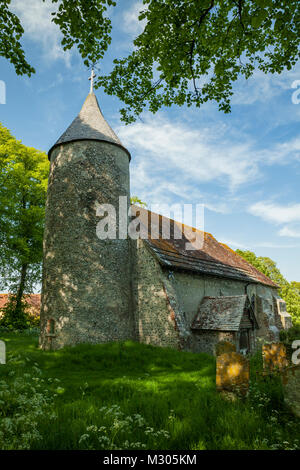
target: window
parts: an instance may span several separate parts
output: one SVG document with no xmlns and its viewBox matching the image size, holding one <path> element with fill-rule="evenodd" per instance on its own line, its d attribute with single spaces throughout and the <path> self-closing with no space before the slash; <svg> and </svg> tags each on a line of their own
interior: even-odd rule
<svg viewBox="0 0 300 470">
<path fill-rule="evenodd" d="M 280 313 L 286 313 L 286 302 L 282 300 L 278 301 L 279 314 Z"/>
<path fill-rule="evenodd" d="M 53 335 L 55 334 L 55 321 L 54 319 L 50 319 L 49 318 L 47 327 L 48 333 L 48 334 Z"/>
</svg>

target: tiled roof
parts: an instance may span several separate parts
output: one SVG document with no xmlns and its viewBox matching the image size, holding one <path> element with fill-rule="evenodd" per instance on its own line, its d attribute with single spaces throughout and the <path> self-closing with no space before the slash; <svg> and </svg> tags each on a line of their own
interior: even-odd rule
<svg viewBox="0 0 300 470">
<path fill-rule="evenodd" d="M 206 274 L 224 278 L 240 280 L 241 281 L 258 283 L 273 287 L 278 287 L 273 281 L 255 268 L 231 249 L 225 245 L 218 242 L 211 234 L 180 224 L 180 223 L 136 206 L 131 206 L 140 212 L 140 218 L 142 222 L 145 240 L 149 247 L 156 256 L 162 265 L 171 269 L 178 269 L 193 272 L 200 274 Z M 191 233 L 196 233 L 203 241 L 201 248 L 194 250 L 188 250 L 186 244 L 190 242 L 191 236 L 188 239 L 184 229 L 189 229 Z M 162 237 L 162 223 L 166 224 L 170 221 L 170 235 L 166 239 Z M 183 237 L 178 239 L 178 235 L 174 236 L 174 231 Z M 154 238 L 153 233 L 157 233 L 157 238 Z"/>
<path fill-rule="evenodd" d="M 90 93 L 87 97 L 78 116 L 73 121 L 71 124 L 54 145 L 48 152 L 50 159 L 50 155 L 53 148 L 61 144 L 73 141 L 84 140 L 93 140 L 109 142 L 124 148 L 130 157 L 130 155 L 126 148 L 123 147 L 122 144 L 117 136 L 106 121 L 101 111 L 96 97 L 94 93 Z"/>
<path fill-rule="evenodd" d="M 191 325 L 191 329 L 205 330 L 238 331 L 239 329 L 242 317 L 246 309 L 248 301 L 247 295 L 242 295 L 240 296 L 205 297 L 204 297 L 200 305 L 199 310 Z"/>
</svg>

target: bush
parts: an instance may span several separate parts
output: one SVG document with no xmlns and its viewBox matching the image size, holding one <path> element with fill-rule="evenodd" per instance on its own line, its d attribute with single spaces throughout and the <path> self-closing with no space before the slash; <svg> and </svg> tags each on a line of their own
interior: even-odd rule
<svg viewBox="0 0 300 470">
<path fill-rule="evenodd" d="M 300 325 L 296 325 L 286 330 L 281 330 L 280 333 L 280 340 L 284 342 L 286 342 L 290 344 L 295 340 L 300 340 Z"/>
<path fill-rule="evenodd" d="M 51 420 L 56 418 L 53 408 L 54 395 L 50 391 L 45 380 L 41 377 L 42 373 L 37 364 L 31 366 L 27 360 L 26 368 L 26 372 L 20 373 L 19 369 L 23 362 L 20 357 L 16 357 L 9 360 L 7 364 L 10 370 L 6 378 L 0 381 L 0 450 L 26 450 L 31 448 L 31 444 L 42 439 L 39 429 L 39 422 L 41 418 L 45 419 L 45 414 L 51 424 Z"/>
<path fill-rule="evenodd" d="M 290 360 L 293 353 L 292 345 L 293 341 L 298 340 L 300 340 L 300 325 L 298 324 L 286 330 L 281 330 L 280 333 L 280 339 L 286 347 L 287 353 L 287 355 L 289 359 Z"/>
<path fill-rule="evenodd" d="M 102 449 L 118 450 L 139 449 L 145 449 L 150 446 L 151 449 L 158 448 L 158 445 L 166 444 L 166 441 L 170 439 L 170 434 L 164 430 L 156 430 L 148 425 L 144 418 L 139 414 L 134 414 L 131 416 L 127 416 L 123 413 L 118 405 L 113 405 L 110 407 L 104 406 L 98 411 L 102 418 L 102 425 L 98 426 L 94 425 L 87 427 L 85 434 L 81 435 L 79 442 L 79 446 L 85 449 L 95 450 Z"/>
<path fill-rule="evenodd" d="M 35 328 L 39 327 L 40 321 L 40 316 L 33 314 L 28 303 L 26 297 L 22 298 L 20 309 L 16 310 L 16 295 L 10 295 L 8 301 L 5 306 L 0 310 L 0 314 L 3 316 L 0 319 L 0 327 L 4 327 L 12 331 L 20 330 L 24 330 L 30 328 Z"/>
</svg>

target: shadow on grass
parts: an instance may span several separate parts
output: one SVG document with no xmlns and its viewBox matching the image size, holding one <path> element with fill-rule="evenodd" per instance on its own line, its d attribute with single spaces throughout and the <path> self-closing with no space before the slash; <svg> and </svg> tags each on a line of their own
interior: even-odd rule
<svg viewBox="0 0 300 470">
<path fill-rule="evenodd" d="M 137 413 L 141 414 L 150 426 L 156 429 L 166 429 L 170 434 L 170 441 L 160 443 L 160 449 L 261 449 L 268 448 L 274 429 L 269 427 L 266 419 L 246 401 L 228 402 L 223 400 L 215 390 L 215 358 L 209 355 L 178 351 L 131 342 L 113 343 L 95 345 L 83 344 L 56 351 L 42 351 L 38 349 L 37 338 L 27 337 L 20 335 L 7 335 L 7 345 L 8 355 L 17 353 L 38 364 L 45 378 L 59 378 L 61 391 L 56 398 L 55 408 L 58 418 L 49 426 L 47 419 L 41 420 L 40 427 L 44 440 L 35 444 L 38 449 L 79 449 L 79 439 L 89 425 L 102 425 L 100 407 L 105 406 L 118 405 L 127 417 Z M 7 365 L 0 369 L 0 376 L 7 373 Z M 266 441 L 260 438 L 260 434 L 266 435 Z"/>
</svg>

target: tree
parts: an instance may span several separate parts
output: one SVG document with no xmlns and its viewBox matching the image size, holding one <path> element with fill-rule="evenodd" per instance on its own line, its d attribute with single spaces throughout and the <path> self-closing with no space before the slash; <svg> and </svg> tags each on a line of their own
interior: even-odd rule
<svg viewBox="0 0 300 470">
<path fill-rule="evenodd" d="M 45 206 L 49 164 L 46 154 L 37 150 L 25 146 L 14 138 L 8 130 L 0 124 L 0 282 L 1 288 L 8 288 L 13 294 L 9 308 L 11 317 L 16 323 L 20 322 L 24 312 L 24 294 L 32 291 L 33 285 L 40 280 L 42 256 L 42 247 Z"/>
<path fill-rule="evenodd" d="M 131 122 L 141 113 L 146 106 L 154 113 L 163 106 L 170 106 L 174 104 L 200 107 L 204 102 L 211 101 L 218 102 L 220 111 L 229 112 L 233 84 L 241 75 L 248 79 L 257 68 L 265 73 L 280 73 L 285 69 L 292 69 L 299 57 L 300 27 L 299 0 L 142 0 L 145 7 L 138 19 L 147 21 L 144 30 L 134 41 L 134 50 L 128 57 L 114 60 L 115 66 L 110 74 L 98 78 L 96 86 L 103 86 L 106 93 L 116 95 L 125 103 L 126 107 L 121 109 L 122 119 L 126 122 Z"/>
<path fill-rule="evenodd" d="M 134 51 L 125 58 L 115 58 L 112 73 L 98 76 L 95 87 L 103 86 L 106 93 L 117 96 L 126 105 L 121 110 L 122 121 L 131 122 L 147 107 L 154 113 L 164 106 L 178 105 L 199 106 L 208 101 L 217 101 L 220 111 L 229 112 L 234 82 L 241 76 L 249 78 L 257 68 L 265 73 L 279 73 L 294 66 L 299 58 L 300 26 L 300 8 L 298 0 L 143 0 L 144 8 L 138 19 L 146 23 L 143 32 L 133 41 Z M 65 50 L 77 46 L 85 64 L 89 67 L 102 59 L 111 41 L 111 21 L 107 14 L 108 7 L 116 6 L 117 1 L 107 0 L 51 0 L 54 6 L 53 19 L 63 34 L 62 45 Z M 8 8 L 10 0 L 0 0 L 2 7 L 0 11 L 0 54 L 9 59 L 15 66 L 17 73 L 30 75 L 34 70 L 27 62 L 19 41 L 24 31 L 17 17 Z"/>
<path fill-rule="evenodd" d="M 293 281 L 292 283 L 291 281 L 291 285 L 295 288 L 300 292 L 300 282 Z"/>
<path fill-rule="evenodd" d="M 52 21 L 59 26 L 63 36 L 61 44 L 64 50 L 68 50 L 76 46 L 84 61 L 85 65 L 89 66 L 98 61 L 103 57 L 111 41 L 111 20 L 105 16 L 108 7 L 117 5 L 113 0 L 51 0 L 53 4 Z M 24 51 L 20 42 L 24 30 L 19 19 L 10 9 L 11 0 L 0 0 L 0 55 L 8 59 L 14 66 L 17 74 L 21 75 L 25 74 L 29 76 L 36 71 L 26 60 Z M 39 0 L 43 2 L 46 0 Z"/>
<path fill-rule="evenodd" d="M 300 325 L 300 292 L 299 287 L 296 282 L 289 283 L 284 277 L 281 273 L 274 261 L 267 257 L 257 257 L 253 252 L 249 251 L 243 251 L 238 249 L 236 252 L 257 269 L 267 276 L 273 281 L 281 288 L 279 292 L 281 296 L 285 301 L 287 305 L 287 311 L 292 317 L 293 323 L 296 325 Z"/>
</svg>

